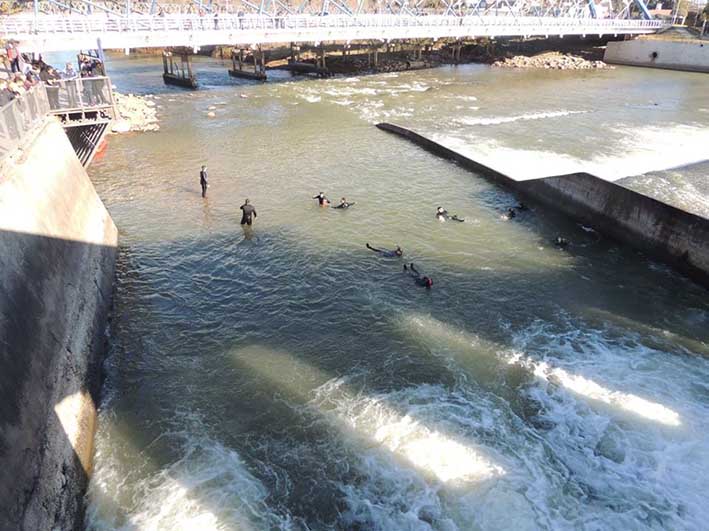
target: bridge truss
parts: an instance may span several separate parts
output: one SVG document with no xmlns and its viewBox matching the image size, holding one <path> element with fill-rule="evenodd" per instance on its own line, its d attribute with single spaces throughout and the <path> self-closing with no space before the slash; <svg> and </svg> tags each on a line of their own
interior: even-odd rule
<svg viewBox="0 0 709 531">
<path fill-rule="evenodd" d="M 195 48 L 209 45 L 262 44 L 300 42 L 433 39 L 471 39 L 483 37 L 645 34 L 661 30 L 662 22 L 651 19 L 643 0 L 298 0 L 295 4 L 287 0 L 225 0 L 194 0 L 181 4 L 160 3 L 156 0 L 135 1 L 131 0 L 35 0 L 28 3 L 32 11 L 0 19 L 0 38 L 18 40 L 27 51 L 51 51 L 108 48 L 130 49 L 134 48 L 183 46 Z"/>
</svg>

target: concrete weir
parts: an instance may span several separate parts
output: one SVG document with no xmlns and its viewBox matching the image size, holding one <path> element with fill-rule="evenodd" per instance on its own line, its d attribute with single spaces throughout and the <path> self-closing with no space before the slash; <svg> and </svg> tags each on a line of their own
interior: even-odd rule
<svg viewBox="0 0 709 531">
<path fill-rule="evenodd" d="M 669 265 L 709 289 L 709 219 L 698 216 L 587 173 L 575 173 L 522 181 L 518 181 L 491 168 L 409 130 L 389 123 L 379 123 L 378 128 L 404 138 L 439 156 L 454 161 L 463 167 L 488 178 L 516 192 L 528 200 L 535 201 L 557 210 L 611 238 L 629 245 Z"/>
<path fill-rule="evenodd" d="M 91 472 L 96 409 L 100 384 L 101 353 L 105 345 L 105 329 L 110 304 L 117 246 L 117 230 L 58 121 L 49 117 L 24 148 L 2 162 L 0 173 L 0 463 L 0 530 L 82 529 L 83 495 Z"/>
</svg>

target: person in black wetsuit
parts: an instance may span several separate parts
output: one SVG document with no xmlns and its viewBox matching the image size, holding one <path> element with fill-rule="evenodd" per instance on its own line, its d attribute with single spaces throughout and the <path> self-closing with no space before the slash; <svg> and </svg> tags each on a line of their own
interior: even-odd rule
<svg viewBox="0 0 709 531">
<path fill-rule="evenodd" d="M 204 165 L 201 166 L 200 175 L 200 184 L 202 192 L 202 198 L 206 197 L 206 194 L 208 186 L 207 175 L 207 167 Z"/>
<path fill-rule="evenodd" d="M 451 221 L 465 222 L 464 218 L 460 218 L 456 215 L 450 215 L 446 210 L 439 206 L 436 213 L 436 218 L 440 221 L 453 220 Z"/>
<path fill-rule="evenodd" d="M 323 192 L 320 192 L 319 194 L 313 197 L 313 199 L 317 199 L 319 203 L 319 206 L 324 207 L 328 207 L 330 203 L 330 202 Z"/>
<path fill-rule="evenodd" d="M 403 256 L 403 251 L 398 245 L 395 250 L 391 250 L 379 249 L 373 247 L 368 243 L 365 245 L 368 249 L 379 254 L 380 256 L 390 258 L 399 258 Z"/>
<path fill-rule="evenodd" d="M 250 204 L 249 199 L 246 199 L 244 204 L 240 208 L 243 212 L 241 221 L 241 225 L 246 225 L 251 226 L 253 221 L 257 216 L 257 214 L 254 206 Z"/>
<path fill-rule="evenodd" d="M 554 241 L 554 245 L 560 249 L 564 249 L 569 245 L 569 241 L 565 238 L 561 236 L 557 236 L 555 240 Z"/>
<path fill-rule="evenodd" d="M 508 208 L 507 212 L 506 213 L 502 215 L 502 219 L 509 220 L 510 220 L 516 217 L 516 213 L 514 208 Z"/>
<path fill-rule="evenodd" d="M 403 268 L 414 280 L 417 285 L 430 289 L 434 283 L 430 277 L 423 275 L 415 268 L 414 263 L 412 263 L 408 267 L 405 263 Z"/>
<path fill-rule="evenodd" d="M 346 209 L 356 204 L 357 203 L 353 202 L 350 203 L 345 200 L 347 199 L 343 197 L 338 205 L 332 208 L 339 209 Z"/>
</svg>

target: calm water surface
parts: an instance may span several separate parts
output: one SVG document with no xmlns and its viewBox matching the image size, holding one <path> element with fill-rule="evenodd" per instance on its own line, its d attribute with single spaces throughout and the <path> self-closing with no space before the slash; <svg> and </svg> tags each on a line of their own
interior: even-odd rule
<svg viewBox="0 0 709 531">
<path fill-rule="evenodd" d="M 222 63 L 203 60 L 196 68 L 207 88 L 194 94 L 161 88 L 158 60 L 118 58 L 109 66 L 120 91 L 159 94 L 160 133 L 111 137 L 106 155 L 93 163 L 90 174 L 120 230 L 121 243 L 114 314 L 87 519 L 88 529 L 204 530 L 702 529 L 709 518 L 709 305 L 706 291 L 645 258 L 535 205 L 508 223 L 499 214 L 518 199 L 477 176 L 372 127 L 377 121 L 393 121 L 471 151 L 525 177 L 582 165 L 612 178 L 709 158 L 709 92 L 705 75 L 623 68 L 598 72 L 497 71 L 478 66 L 342 79 L 289 81 L 252 85 L 228 80 Z M 431 292 L 420 288 L 401 272 L 403 261 L 414 262 L 435 280 Z M 346 212 L 319 208 L 311 197 L 320 191 L 358 203 Z M 259 213 L 252 232 L 240 229 L 238 207 L 249 196 Z M 384 247 L 403 246 L 405 260 L 381 259 L 364 249 L 365 242 Z M 467 219 L 465 223 L 437 223 L 432 215 L 439 204 Z M 206 201 L 199 194 L 198 169 L 207 163 L 211 186 Z M 558 251 L 549 242 L 560 233 L 573 242 L 567 251 Z M 700 190 L 689 200 L 707 201 Z M 217 118 L 205 115 L 215 105 Z"/>
</svg>

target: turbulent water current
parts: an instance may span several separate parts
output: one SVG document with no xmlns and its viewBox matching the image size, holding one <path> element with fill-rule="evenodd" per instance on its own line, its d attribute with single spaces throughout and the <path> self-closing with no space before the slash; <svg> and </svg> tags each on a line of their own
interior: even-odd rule
<svg viewBox="0 0 709 531">
<path fill-rule="evenodd" d="M 263 85 L 228 80 L 225 64 L 205 59 L 195 66 L 204 88 L 191 93 L 161 87 L 159 59 L 112 58 L 108 71 L 121 92 L 157 93 L 161 132 L 110 137 L 108 150 L 93 163 L 89 173 L 119 228 L 121 241 L 113 318 L 86 521 L 89 530 L 308 530 L 706 529 L 709 521 L 709 310 L 707 291 L 642 255 L 536 205 L 507 222 L 499 214 L 518 201 L 511 193 L 372 126 L 390 120 L 454 146 L 524 179 L 581 168 L 611 180 L 709 159 L 709 82 L 706 75 L 630 68 L 576 72 L 494 70 L 482 65 L 326 80 L 295 80 L 282 75 Z M 357 202 L 350 210 L 320 209 L 312 198 L 319 192 Z M 248 196 L 259 214 L 251 231 L 241 229 L 239 207 Z M 416 285 L 401 269 L 410 261 L 435 282 L 430 291 Z M 706 187 L 689 187 L 677 200 L 707 206 Z M 364 248 L 366 243 L 385 248 L 403 247 L 404 259 L 381 258 Z M 465 223 L 435 221 L 438 205 L 466 219 Z M 200 198 L 198 171 L 206 163 L 210 185 L 207 199 Z M 572 242 L 563 252 L 551 243 L 560 234 Z M 682 187 L 682 171 L 672 173 L 672 186 Z"/>
</svg>

